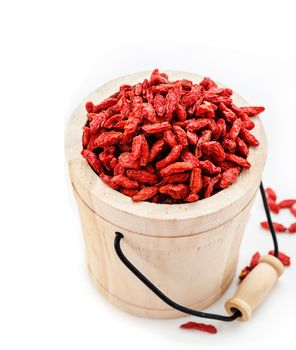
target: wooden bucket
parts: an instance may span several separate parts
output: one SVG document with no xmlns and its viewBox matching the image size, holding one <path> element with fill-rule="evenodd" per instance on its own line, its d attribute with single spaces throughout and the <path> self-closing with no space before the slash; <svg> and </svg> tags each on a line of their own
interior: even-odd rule
<svg viewBox="0 0 296 350">
<path fill-rule="evenodd" d="M 67 126 L 65 139 L 70 178 L 79 210 L 86 246 L 89 272 L 94 285 L 111 303 L 128 312 L 139 316 L 157 318 L 176 318 L 184 315 L 167 305 L 155 295 L 125 267 L 115 253 L 114 248 L 115 231 L 123 232 L 122 249 L 130 261 L 165 294 L 179 304 L 198 310 L 204 309 L 216 301 L 225 291 L 233 278 L 236 268 L 240 245 L 253 201 L 260 183 L 267 153 L 266 137 L 260 118 L 253 118 L 256 125 L 253 133 L 260 141 L 260 147 L 250 149 L 249 160 L 253 166 L 248 170 L 243 170 L 236 183 L 209 198 L 193 203 L 177 205 L 156 204 L 145 202 L 133 203 L 130 198 L 110 188 L 101 181 L 80 154 L 81 146 L 82 127 L 85 122 L 85 102 L 89 100 L 97 103 L 115 93 L 121 84 L 134 84 L 149 77 L 150 72 L 143 72 L 122 77 L 106 83 L 91 94 L 74 111 Z M 168 71 L 169 78 L 173 80 L 186 78 L 198 83 L 203 78 L 195 74 Z M 246 101 L 234 93 L 233 100 L 238 105 L 247 105 Z"/>
</svg>

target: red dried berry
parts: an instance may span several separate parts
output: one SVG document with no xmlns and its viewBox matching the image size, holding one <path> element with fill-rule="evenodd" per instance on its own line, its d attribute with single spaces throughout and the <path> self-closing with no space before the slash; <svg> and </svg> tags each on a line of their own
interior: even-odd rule
<svg viewBox="0 0 296 350">
<path fill-rule="evenodd" d="M 286 227 L 279 223 L 273 222 L 273 226 L 276 232 L 282 233 L 280 232 L 285 232 L 287 231 Z M 261 227 L 265 229 L 270 230 L 269 225 L 267 221 L 265 221 L 260 223 Z"/>
<path fill-rule="evenodd" d="M 277 196 L 275 192 L 272 188 L 266 188 L 265 191 L 267 197 L 272 200 L 275 201 L 277 200 Z"/>
<path fill-rule="evenodd" d="M 159 190 L 160 193 L 169 195 L 170 196 L 175 199 L 183 199 L 187 197 L 189 193 L 189 189 L 188 185 L 182 184 L 176 184 L 178 185 L 172 184 L 167 184 L 165 185 L 160 187 Z"/>
<path fill-rule="evenodd" d="M 220 187 L 225 189 L 235 182 L 237 179 L 241 169 L 238 167 L 234 167 L 226 170 L 222 173 L 220 183 Z"/>
<path fill-rule="evenodd" d="M 158 187 L 143 187 L 138 193 L 131 197 L 134 202 L 144 201 L 153 197 L 158 193 Z"/>
<path fill-rule="evenodd" d="M 223 161 L 224 160 L 226 156 L 221 144 L 215 141 L 208 141 L 210 142 L 205 142 L 201 145 L 201 149 L 204 155 L 209 158 L 212 159 L 219 161 Z"/>
<path fill-rule="evenodd" d="M 280 209 L 286 208 L 290 208 L 294 205 L 296 204 L 296 199 L 287 199 L 282 201 L 278 204 L 278 205 Z"/>
<path fill-rule="evenodd" d="M 246 107 L 240 107 L 240 110 L 244 113 L 245 113 L 249 116 L 256 116 L 261 113 L 265 111 L 265 108 L 263 107 L 248 106 Z"/>
<path fill-rule="evenodd" d="M 281 261 L 284 266 L 289 266 L 291 264 L 290 257 L 285 254 L 281 252 L 278 252 L 278 254 L 277 258 Z M 267 254 L 274 255 L 274 250 L 272 250 Z"/>
<path fill-rule="evenodd" d="M 278 214 L 280 209 L 277 203 L 271 199 L 269 198 L 267 199 L 268 203 L 270 209 L 273 213 Z"/>
<path fill-rule="evenodd" d="M 186 323 L 181 325 L 180 328 L 185 329 L 193 329 L 209 333 L 214 334 L 218 333 L 217 332 L 217 328 L 210 324 L 197 323 L 195 322 L 188 322 Z"/>
<path fill-rule="evenodd" d="M 156 163 L 156 167 L 157 169 L 161 169 L 172 163 L 178 159 L 180 154 L 182 150 L 182 145 L 178 145 L 173 147 L 168 155 L 163 159 Z"/>
<path fill-rule="evenodd" d="M 164 168 L 160 170 L 160 175 L 163 177 L 165 177 L 173 174 L 180 173 L 190 170 L 191 170 L 195 167 L 192 163 L 188 162 L 176 162 L 172 164 L 171 164 Z"/>
<path fill-rule="evenodd" d="M 289 208 L 292 215 L 296 217 L 296 207 L 294 204 L 293 206 Z"/>
<path fill-rule="evenodd" d="M 296 223 L 293 223 L 289 226 L 288 231 L 290 233 L 296 233 Z"/>
<path fill-rule="evenodd" d="M 148 134 L 157 134 L 167 130 L 171 129 L 171 126 L 169 122 L 163 122 L 161 123 L 149 124 L 142 126 L 143 131 Z"/>
<path fill-rule="evenodd" d="M 201 189 L 203 184 L 202 183 L 202 179 L 201 170 L 200 168 L 196 168 L 191 171 L 190 181 L 190 185 L 189 183 L 191 193 L 197 194 Z"/>
<path fill-rule="evenodd" d="M 228 160 L 241 166 L 246 168 L 250 168 L 251 166 L 251 164 L 245 159 L 234 154 L 230 153 L 226 153 L 226 160 Z"/>
<path fill-rule="evenodd" d="M 103 172 L 102 171 L 102 165 L 100 161 L 96 155 L 91 151 L 86 149 L 83 149 L 81 153 L 82 155 L 88 162 L 97 173 Z"/>
<path fill-rule="evenodd" d="M 252 256 L 250 264 L 250 268 L 252 269 L 258 264 L 261 257 L 260 253 L 258 252 L 257 252 Z"/>
<path fill-rule="evenodd" d="M 129 169 L 131 170 L 127 170 L 126 175 L 127 173 L 127 177 L 138 182 L 142 183 L 146 183 L 152 185 L 156 184 L 158 180 L 158 177 L 154 174 L 144 170 L 137 170 Z"/>
</svg>

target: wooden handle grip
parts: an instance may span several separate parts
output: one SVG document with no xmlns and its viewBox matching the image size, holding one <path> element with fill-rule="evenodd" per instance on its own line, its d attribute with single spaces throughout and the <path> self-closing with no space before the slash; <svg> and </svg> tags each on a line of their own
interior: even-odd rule
<svg viewBox="0 0 296 350">
<path fill-rule="evenodd" d="M 247 276 L 241 283 L 237 289 L 233 297 L 225 303 L 225 308 L 229 315 L 233 314 L 233 309 L 238 309 L 242 315 L 238 320 L 247 321 L 251 318 L 251 314 L 267 295 L 275 283 L 279 276 L 281 276 L 284 271 L 284 266 L 277 258 L 271 255 L 262 256 L 258 264 Z"/>
</svg>

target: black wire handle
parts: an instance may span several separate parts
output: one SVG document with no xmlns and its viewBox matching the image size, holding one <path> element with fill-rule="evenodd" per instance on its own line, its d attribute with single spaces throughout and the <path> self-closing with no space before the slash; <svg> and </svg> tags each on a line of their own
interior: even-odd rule
<svg viewBox="0 0 296 350">
<path fill-rule="evenodd" d="M 236 320 L 237 318 L 241 316 L 241 312 L 237 308 L 231 316 L 227 316 L 204 312 L 191 309 L 183 306 L 177 303 L 172 300 L 162 292 L 149 280 L 130 262 L 124 254 L 121 249 L 120 243 L 124 236 L 121 232 L 115 232 L 114 247 L 117 255 L 124 265 L 144 284 L 155 294 L 162 300 L 167 304 L 173 308 L 184 313 L 203 318 L 206 318 L 228 322 Z M 277 257 L 278 255 L 278 245 L 275 231 L 273 226 L 269 209 L 266 197 L 264 187 L 261 181 L 260 190 L 266 214 L 269 226 L 273 241 L 274 247 L 274 256 Z"/>
</svg>

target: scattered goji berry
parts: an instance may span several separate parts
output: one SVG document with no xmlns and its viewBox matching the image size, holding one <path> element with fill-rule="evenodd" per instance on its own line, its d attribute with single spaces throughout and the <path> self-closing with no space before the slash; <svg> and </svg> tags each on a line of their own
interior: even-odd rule
<svg viewBox="0 0 296 350">
<path fill-rule="evenodd" d="M 266 188 L 265 191 L 268 198 L 274 201 L 278 200 L 277 199 L 277 196 L 275 192 L 272 188 Z"/>
<path fill-rule="evenodd" d="M 289 208 L 291 213 L 292 213 L 292 216 L 293 214 L 296 218 L 296 206 L 294 205 Z"/>
<path fill-rule="evenodd" d="M 284 266 L 290 266 L 291 263 L 290 258 L 290 257 L 285 254 L 281 252 L 278 252 L 278 254 L 277 258 L 281 261 Z M 272 250 L 267 254 L 274 255 L 274 251 Z"/>
<path fill-rule="evenodd" d="M 294 205 L 296 204 L 296 199 L 287 199 L 282 201 L 278 204 L 278 205 L 280 209 L 286 208 L 290 208 Z"/>
<path fill-rule="evenodd" d="M 181 327 L 179 328 L 186 329 L 193 329 L 209 333 L 214 334 L 218 333 L 217 332 L 217 328 L 210 324 L 197 323 L 195 322 L 188 322 L 179 326 Z"/>
<path fill-rule="evenodd" d="M 296 223 L 293 223 L 289 226 L 288 231 L 290 233 L 296 233 Z"/>
<path fill-rule="evenodd" d="M 268 198 L 267 201 L 268 201 L 268 205 L 270 209 L 273 213 L 278 214 L 280 209 L 278 204 L 273 200 L 270 198 Z"/>
<path fill-rule="evenodd" d="M 276 232 L 286 232 L 287 230 L 287 228 L 283 225 L 279 223 L 273 222 L 273 226 Z M 260 223 L 261 227 L 265 229 L 270 230 L 269 225 L 267 221 L 265 221 Z"/>
</svg>

